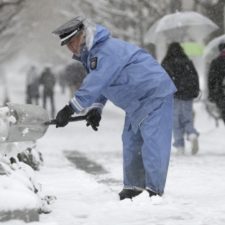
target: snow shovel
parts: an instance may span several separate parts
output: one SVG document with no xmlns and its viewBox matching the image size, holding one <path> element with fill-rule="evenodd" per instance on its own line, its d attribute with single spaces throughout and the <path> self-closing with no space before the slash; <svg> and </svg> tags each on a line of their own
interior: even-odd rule
<svg viewBox="0 0 225 225">
<path fill-rule="evenodd" d="M 43 108 L 39 106 L 35 105 L 27 104 L 22 104 L 8 103 L 7 105 L 9 109 L 9 113 L 8 118 L 9 116 L 7 127 L 7 132 L 5 136 L 0 138 L 0 142 L 18 142 L 33 141 L 38 139 L 43 136 L 46 132 L 49 126 L 49 125 L 53 125 L 56 124 L 56 120 L 49 120 L 49 117 L 47 111 Z M 85 120 L 87 116 L 79 116 L 75 117 L 71 117 L 71 121 L 78 121 Z"/>
</svg>

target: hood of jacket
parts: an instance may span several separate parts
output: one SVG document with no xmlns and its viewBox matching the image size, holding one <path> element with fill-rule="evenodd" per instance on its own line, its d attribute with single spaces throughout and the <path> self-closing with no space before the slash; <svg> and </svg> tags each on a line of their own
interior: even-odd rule
<svg viewBox="0 0 225 225">
<path fill-rule="evenodd" d="M 102 42 L 103 42 L 110 37 L 111 34 L 110 33 L 108 29 L 103 26 L 97 24 L 96 27 L 96 31 L 95 31 L 92 45 L 90 49 L 96 45 Z"/>
</svg>

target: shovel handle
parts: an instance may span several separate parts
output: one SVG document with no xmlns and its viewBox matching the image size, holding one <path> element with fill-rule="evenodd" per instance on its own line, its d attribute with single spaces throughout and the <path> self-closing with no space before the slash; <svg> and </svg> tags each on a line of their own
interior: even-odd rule
<svg viewBox="0 0 225 225">
<path fill-rule="evenodd" d="M 69 122 L 73 122 L 78 121 L 86 120 L 86 116 L 85 115 L 83 116 L 70 117 Z M 57 124 L 56 119 L 55 119 L 45 122 L 45 125 L 56 125 Z"/>
</svg>

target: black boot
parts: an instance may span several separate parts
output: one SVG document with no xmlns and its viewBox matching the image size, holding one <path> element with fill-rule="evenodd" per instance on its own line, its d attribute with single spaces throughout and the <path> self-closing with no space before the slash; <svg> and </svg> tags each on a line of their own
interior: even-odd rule
<svg viewBox="0 0 225 225">
<path fill-rule="evenodd" d="M 152 191 L 147 189 L 148 194 L 149 192 L 149 197 L 156 196 L 157 194 L 156 193 Z"/>
<path fill-rule="evenodd" d="M 129 189 L 123 189 L 119 194 L 120 200 L 125 200 L 123 199 L 129 198 L 131 199 L 136 196 L 142 193 L 142 192 L 141 190 Z"/>
</svg>

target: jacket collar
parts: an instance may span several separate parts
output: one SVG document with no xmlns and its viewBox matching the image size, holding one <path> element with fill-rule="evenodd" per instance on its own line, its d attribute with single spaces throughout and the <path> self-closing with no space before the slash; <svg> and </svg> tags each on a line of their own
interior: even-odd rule
<svg viewBox="0 0 225 225">
<path fill-rule="evenodd" d="M 90 49 L 87 48 L 86 43 L 81 49 L 81 54 L 82 55 L 78 56 L 74 54 L 72 58 L 81 62 L 87 69 L 87 61 L 90 50 L 97 45 L 102 42 L 103 42 L 110 37 L 110 33 L 106 28 L 102 26 L 97 24 L 96 27 L 95 33 L 93 39 L 92 45 Z"/>
</svg>

